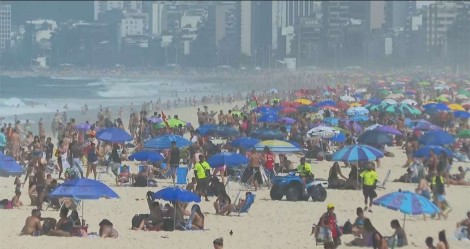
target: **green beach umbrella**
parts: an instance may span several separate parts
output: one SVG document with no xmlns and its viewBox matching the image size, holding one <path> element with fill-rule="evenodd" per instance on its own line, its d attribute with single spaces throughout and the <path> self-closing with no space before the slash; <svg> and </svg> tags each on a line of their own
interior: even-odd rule
<svg viewBox="0 0 470 249">
<path fill-rule="evenodd" d="M 470 130 L 463 130 L 461 131 L 456 135 L 460 138 L 470 138 Z"/>
</svg>

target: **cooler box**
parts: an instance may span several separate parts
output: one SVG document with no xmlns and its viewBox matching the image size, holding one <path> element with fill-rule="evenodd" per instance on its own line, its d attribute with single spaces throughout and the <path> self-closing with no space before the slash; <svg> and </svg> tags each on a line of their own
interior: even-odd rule
<svg viewBox="0 0 470 249">
<path fill-rule="evenodd" d="M 188 168 L 186 167 L 178 167 L 176 170 L 176 184 L 187 184 L 187 178 Z"/>
</svg>

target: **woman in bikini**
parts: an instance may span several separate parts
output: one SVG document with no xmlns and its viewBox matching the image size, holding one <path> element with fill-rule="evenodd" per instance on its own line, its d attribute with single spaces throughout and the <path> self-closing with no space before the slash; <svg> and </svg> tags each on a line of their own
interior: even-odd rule
<svg viewBox="0 0 470 249">
<path fill-rule="evenodd" d="M 195 204 L 192 207 L 191 212 L 193 213 L 194 211 L 194 216 L 192 222 L 192 229 L 195 230 L 203 230 L 204 228 L 204 216 L 200 209 L 199 205 Z"/>
</svg>

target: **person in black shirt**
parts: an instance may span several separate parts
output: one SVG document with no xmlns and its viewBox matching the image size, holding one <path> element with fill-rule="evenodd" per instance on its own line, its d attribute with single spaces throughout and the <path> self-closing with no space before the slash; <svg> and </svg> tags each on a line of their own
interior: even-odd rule
<svg viewBox="0 0 470 249">
<path fill-rule="evenodd" d="M 180 151 L 178 147 L 176 145 L 176 141 L 172 141 L 171 143 L 171 147 L 168 160 L 168 164 L 170 165 L 173 182 L 174 184 L 175 182 L 176 174 L 176 170 L 179 166 L 180 160 Z"/>
</svg>

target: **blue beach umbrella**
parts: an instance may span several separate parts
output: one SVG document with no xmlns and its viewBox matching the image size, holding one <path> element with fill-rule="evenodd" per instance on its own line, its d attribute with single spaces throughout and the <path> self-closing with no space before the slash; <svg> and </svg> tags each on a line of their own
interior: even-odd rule
<svg viewBox="0 0 470 249">
<path fill-rule="evenodd" d="M 367 100 L 368 102 L 369 103 L 373 105 L 378 105 L 382 103 L 382 99 L 374 98 L 369 99 Z"/>
<path fill-rule="evenodd" d="M 332 159 L 334 161 L 354 162 L 359 161 L 372 161 L 384 156 L 383 152 L 377 149 L 367 145 L 352 145 L 343 148 L 333 154 Z"/>
<path fill-rule="evenodd" d="M 436 155 L 438 155 L 442 153 L 445 153 L 446 155 L 451 157 L 453 154 L 453 152 L 449 149 L 441 146 L 437 146 L 430 145 L 426 146 L 423 146 L 420 148 L 415 152 L 414 152 L 413 156 L 417 158 L 429 158 L 430 156 L 430 151 L 433 150 Z"/>
<path fill-rule="evenodd" d="M 281 117 L 276 114 L 266 114 L 257 119 L 258 122 L 271 123 L 276 123 L 280 118 Z"/>
<path fill-rule="evenodd" d="M 393 140 L 392 139 L 389 135 L 384 132 L 377 130 L 368 130 L 362 134 L 358 137 L 357 141 L 362 144 L 377 145 L 391 144 Z"/>
<path fill-rule="evenodd" d="M 76 179 L 68 180 L 58 186 L 49 196 L 55 198 L 62 198 L 64 197 L 68 198 L 72 198 L 82 200 L 94 200 L 102 198 L 119 198 L 119 196 L 110 188 L 102 182 L 90 179 L 82 178 Z"/>
<path fill-rule="evenodd" d="M 293 153 L 302 152 L 301 148 L 289 142 L 280 140 L 267 140 L 259 143 L 255 145 L 256 150 L 259 151 L 263 151 L 266 146 L 270 149 L 271 152 L 276 153 Z"/>
<path fill-rule="evenodd" d="M 315 105 L 317 107 L 332 106 L 336 106 L 336 102 L 330 99 L 326 100 L 320 102 Z"/>
<path fill-rule="evenodd" d="M 224 166 L 230 167 L 244 165 L 248 164 L 248 160 L 249 161 L 247 157 L 243 155 L 238 153 L 223 152 L 214 155 L 207 160 L 211 168 L 216 168 L 226 165 Z"/>
<path fill-rule="evenodd" d="M 192 144 L 192 142 L 179 135 L 164 135 L 152 139 L 144 144 L 144 148 L 149 148 L 161 150 L 162 149 L 167 149 L 171 148 L 171 142 L 174 141 L 176 142 L 176 146 L 179 148 L 188 146 Z"/>
<path fill-rule="evenodd" d="M 392 192 L 380 197 L 373 201 L 374 205 L 385 207 L 389 209 L 398 211 L 404 214 L 403 226 L 405 227 L 406 215 L 417 215 L 426 214 L 433 215 L 439 213 L 440 209 L 430 200 L 423 196 L 412 192 L 406 191 Z"/>
<path fill-rule="evenodd" d="M 277 114 L 279 110 L 276 108 L 272 107 L 262 106 L 263 107 L 258 107 L 254 109 L 253 110 L 253 111 L 264 114 Z"/>
<path fill-rule="evenodd" d="M 351 107 L 353 108 L 349 108 L 346 112 L 346 115 L 351 116 L 358 116 L 367 115 L 369 112 L 369 110 L 364 107 Z"/>
<path fill-rule="evenodd" d="M 0 153 L 0 176 L 6 176 L 4 177 L 13 176 L 20 176 L 22 175 L 24 171 L 22 166 L 17 163 L 14 159 L 8 156 L 4 156 L 4 155 Z"/>
<path fill-rule="evenodd" d="M 232 146 L 235 147 L 242 147 L 246 149 L 249 149 L 253 147 L 260 142 L 260 140 L 255 138 L 246 137 L 242 137 L 240 138 L 234 139 L 231 143 Z"/>
<path fill-rule="evenodd" d="M 454 137 L 447 132 L 442 130 L 433 130 L 435 131 L 430 131 L 426 133 L 418 139 L 419 144 L 430 145 L 443 145 L 450 144 L 454 143 L 455 139 Z"/>
<path fill-rule="evenodd" d="M 234 137 L 239 135 L 239 131 L 233 128 L 233 127 L 222 125 L 217 125 L 205 124 L 207 125 L 203 125 L 196 130 L 200 135 L 206 136 L 210 135 L 211 136 L 223 137 L 224 138 L 230 137 Z"/>
<path fill-rule="evenodd" d="M 107 128 L 99 130 L 96 135 L 96 138 L 103 141 L 115 143 L 122 143 L 124 142 L 133 140 L 132 136 L 124 130 L 120 128 L 114 127 L 112 128 Z"/>
<path fill-rule="evenodd" d="M 139 151 L 135 153 L 134 153 L 128 157 L 129 160 L 144 161 L 156 162 L 164 160 L 165 159 L 158 151 L 142 150 L 144 151 Z"/>
<path fill-rule="evenodd" d="M 263 140 L 274 139 L 282 139 L 286 136 L 281 132 L 282 131 L 269 129 L 264 128 L 254 130 L 251 134 L 251 137 Z"/>
<path fill-rule="evenodd" d="M 465 119 L 470 118 L 470 113 L 469 113 L 466 111 L 454 111 L 454 117 L 458 118 L 462 118 Z"/>
<path fill-rule="evenodd" d="M 345 134 L 343 132 L 339 132 L 339 133 L 334 136 L 335 137 L 327 138 L 327 139 L 333 142 L 344 142 L 346 139 Z"/>
<path fill-rule="evenodd" d="M 446 104 L 440 103 L 430 103 L 423 106 L 423 108 L 428 109 L 435 109 L 441 111 L 450 111 L 450 109 Z"/>
<path fill-rule="evenodd" d="M 280 119 L 276 122 L 283 124 L 287 124 L 291 125 L 297 122 L 298 121 L 292 118 L 286 117 L 285 117 Z"/>
</svg>

